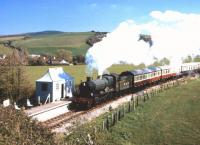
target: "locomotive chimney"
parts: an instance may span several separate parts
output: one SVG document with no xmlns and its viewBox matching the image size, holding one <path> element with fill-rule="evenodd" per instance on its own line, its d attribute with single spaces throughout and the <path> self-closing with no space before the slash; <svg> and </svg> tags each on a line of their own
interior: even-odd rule
<svg viewBox="0 0 200 145">
<path fill-rule="evenodd" d="M 87 77 L 86 80 L 87 81 L 91 81 L 91 77 Z"/>
</svg>

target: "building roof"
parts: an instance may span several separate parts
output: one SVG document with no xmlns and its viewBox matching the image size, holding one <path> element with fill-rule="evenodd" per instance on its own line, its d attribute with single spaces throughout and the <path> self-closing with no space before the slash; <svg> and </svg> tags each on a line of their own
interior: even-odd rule
<svg viewBox="0 0 200 145">
<path fill-rule="evenodd" d="M 68 62 L 63 59 L 64 60 L 60 61 L 60 64 L 69 64 L 69 62 Z"/>
<path fill-rule="evenodd" d="M 48 82 L 61 81 L 65 81 L 73 79 L 73 77 L 67 73 L 65 72 L 64 71 L 62 67 L 59 67 L 55 68 L 49 68 L 47 72 L 45 72 L 47 73 L 43 75 L 40 79 L 36 80 L 36 82 Z"/>
</svg>

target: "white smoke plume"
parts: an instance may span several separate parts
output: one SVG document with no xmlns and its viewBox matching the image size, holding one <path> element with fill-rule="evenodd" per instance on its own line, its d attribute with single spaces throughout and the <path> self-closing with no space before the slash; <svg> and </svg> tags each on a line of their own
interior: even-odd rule
<svg viewBox="0 0 200 145">
<path fill-rule="evenodd" d="M 98 72 L 101 76 L 102 72 L 113 64 L 117 64 L 122 61 L 128 63 L 137 65 L 143 63 L 147 65 L 151 64 L 155 61 L 154 57 L 161 59 L 165 57 L 169 59 L 172 65 L 177 65 L 181 63 L 183 57 L 190 55 L 194 56 L 195 55 L 200 54 L 200 41 L 199 37 L 200 33 L 200 14 L 196 14 L 190 13 L 191 14 L 176 12 L 178 11 L 168 11 L 162 12 L 158 11 L 154 11 L 150 13 L 151 19 L 150 21 L 142 24 L 137 24 L 137 22 L 130 20 L 123 22 L 113 31 L 106 36 L 102 41 L 95 44 L 88 51 L 86 55 L 86 61 L 88 68 L 88 72 L 90 72 L 94 69 L 98 70 Z M 138 41 L 140 34 L 147 34 L 151 36 L 153 43 L 152 47 L 149 46 L 149 43 L 147 43 L 142 40 Z"/>
</svg>

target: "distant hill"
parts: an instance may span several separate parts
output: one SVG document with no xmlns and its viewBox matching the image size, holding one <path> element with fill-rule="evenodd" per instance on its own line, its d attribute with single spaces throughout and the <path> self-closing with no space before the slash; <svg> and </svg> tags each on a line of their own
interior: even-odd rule
<svg viewBox="0 0 200 145">
<path fill-rule="evenodd" d="M 25 33 L 25 35 L 32 37 L 40 36 L 47 35 L 61 34 L 65 32 L 52 30 L 46 30 L 48 31 L 35 32 Z"/>
</svg>

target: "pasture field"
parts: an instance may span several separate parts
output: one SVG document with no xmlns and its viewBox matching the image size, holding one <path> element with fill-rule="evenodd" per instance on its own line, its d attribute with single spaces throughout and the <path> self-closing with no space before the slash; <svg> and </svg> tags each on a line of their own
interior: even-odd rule
<svg viewBox="0 0 200 145">
<path fill-rule="evenodd" d="M 75 32 L 71 33 L 67 32 L 65 33 L 57 34 L 41 35 L 37 35 L 25 40 L 21 40 L 15 41 L 15 45 L 23 48 L 27 48 L 30 54 L 38 54 L 45 53 L 54 54 L 56 53 L 58 49 L 64 49 L 71 50 L 73 54 L 73 55 L 80 54 L 85 54 L 85 53 L 89 47 L 86 43 L 86 41 L 89 37 L 94 35 L 96 33 L 88 32 Z"/>
<path fill-rule="evenodd" d="M 12 53 L 12 49 L 6 47 L 1 44 L 0 45 L 0 54 L 6 54 L 7 55 Z"/>
<path fill-rule="evenodd" d="M 25 66 L 26 72 L 27 72 L 27 76 L 29 76 L 30 81 L 32 85 L 35 85 L 35 80 L 39 79 L 43 75 L 47 72 L 48 68 L 55 67 L 63 67 L 63 68 L 66 73 L 68 73 L 75 78 L 75 83 L 78 84 L 82 81 L 81 80 L 85 81 L 87 75 L 86 72 L 86 65 L 76 65 L 72 66 Z M 111 72 L 120 73 L 120 72 L 128 70 L 132 70 L 136 68 L 138 68 L 132 65 L 114 65 L 108 69 L 110 73 Z M 97 78 L 97 73 L 95 70 L 93 76 L 94 79 Z"/>
<path fill-rule="evenodd" d="M 98 132 L 95 133 L 93 126 L 97 123 L 102 121 L 102 117 L 98 118 L 90 123 L 87 124 L 80 128 L 73 134 L 67 137 L 65 135 L 65 142 L 73 141 L 79 144 L 84 143 L 84 134 L 86 135 L 90 133 L 95 144 L 110 145 L 153 145 L 157 144 L 162 145 L 196 145 L 200 143 L 200 88 L 199 90 L 200 83 L 200 79 L 196 80 L 190 81 L 188 83 L 177 87 L 171 88 L 155 96 L 146 102 L 138 106 L 136 110 L 128 114 L 126 114 L 124 118 L 108 131 Z M 77 138 L 79 138 L 79 142 L 77 142 Z"/>
<path fill-rule="evenodd" d="M 19 36 L 10 36 L 0 37 L 0 42 L 3 41 L 11 40 L 12 41 L 20 40 L 24 39 L 25 36 L 21 36 L 23 35 Z"/>
</svg>

